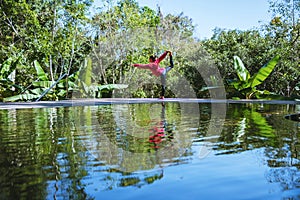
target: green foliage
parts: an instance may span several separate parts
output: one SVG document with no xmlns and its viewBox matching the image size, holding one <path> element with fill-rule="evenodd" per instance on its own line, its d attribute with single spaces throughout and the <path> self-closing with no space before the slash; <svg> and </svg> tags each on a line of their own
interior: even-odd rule
<svg viewBox="0 0 300 200">
<path fill-rule="evenodd" d="M 147 7 L 139 7 L 136 1 L 121 0 L 114 4 L 110 1 L 111 4 L 107 5 L 100 9 L 100 12 L 95 15 L 92 22 L 96 37 L 94 42 L 92 58 L 93 62 L 93 68 L 92 70 L 94 82 L 102 84 L 118 83 L 119 84 L 130 84 L 122 96 L 141 97 L 154 97 L 159 95 L 161 89 L 156 82 L 160 78 L 149 76 L 148 71 L 138 70 L 130 65 L 133 63 L 147 63 L 149 56 L 154 54 L 158 56 L 165 50 L 170 49 L 175 52 L 180 52 L 187 51 L 189 42 L 194 41 L 191 36 L 194 29 L 192 20 L 182 14 L 175 16 L 171 15 L 163 16 L 160 10 L 156 12 Z M 180 78 L 169 76 L 168 81 L 171 85 Z M 169 65 L 167 59 L 160 64 L 163 66 Z M 178 68 L 184 65 L 177 64 Z M 172 96 L 171 91 L 167 96 Z"/>
<path fill-rule="evenodd" d="M 32 82 L 38 78 L 41 81 L 52 81 L 56 80 L 63 74 L 67 74 L 64 88 L 67 92 L 63 98 L 67 97 L 69 88 L 68 81 L 69 76 L 78 70 L 81 62 L 89 52 L 91 48 L 87 44 L 88 39 L 86 28 L 88 10 L 93 1 L 78 1 L 71 3 L 56 0 L 52 1 L 14 1 L 9 0 L 0 2 L 0 10 L 1 14 L 0 27 L 0 58 L 0 63 L 10 59 L 22 51 L 21 64 L 16 71 L 15 78 L 15 82 L 25 86 L 31 85 Z M 31 62 L 35 62 L 33 66 L 37 69 L 32 68 Z M 45 74 L 42 78 L 40 73 Z M 41 66 L 36 66 L 38 62 Z M 10 96 L 5 94 L 4 97 Z M 13 71 L 13 67 L 9 70 Z M 37 75 L 34 71 L 38 71 Z"/>
<path fill-rule="evenodd" d="M 28 88 L 20 94 L 15 95 L 4 98 L 3 101 L 30 101 L 35 100 L 42 97 L 46 95 L 44 99 L 63 99 L 67 92 L 65 88 L 66 80 L 62 79 L 56 81 L 49 81 L 46 74 L 40 65 L 38 61 L 34 61 L 33 64 L 35 68 L 38 79 L 32 83 L 31 87 Z M 86 65 L 83 65 L 82 69 L 75 73 L 71 75 L 68 80 L 69 90 L 75 93 L 79 91 L 80 95 L 76 97 L 87 97 L 100 98 L 116 89 L 123 89 L 127 88 L 127 85 L 117 84 L 109 84 L 105 85 L 91 84 L 87 85 L 87 83 L 90 83 L 90 76 L 86 77 L 86 75 L 90 69 L 86 67 L 90 65 L 90 61 L 86 61 Z M 83 74 L 82 79 L 78 78 L 80 73 Z M 56 88 L 52 87 L 56 86 Z M 59 77 L 62 78 L 63 76 Z"/>
<path fill-rule="evenodd" d="M 239 57 L 238 56 L 234 56 L 234 67 L 240 80 L 240 81 L 245 82 L 247 82 L 250 78 L 250 74 L 249 72 L 245 67 L 243 63 Z"/>
<path fill-rule="evenodd" d="M 38 61 L 35 60 L 34 62 L 34 66 L 37 73 L 38 79 L 41 81 L 48 81 L 48 79 L 47 75 L 44 71 L 40 65 Z"/>
<path fill-rule="evenodd" d="M 227 152 L 238 151 L 242 151 L 249 148 L 248 144 L 254 139 L 256 144 L 255 148 L 259 148 L 261 146 L 269 146 L 273 147 L 277 145 L 281 142 L 282 136 L 277 134 L 281 123 L 282 123 L 282 116 L 275 120 L 273 117 L 269 117 L 274 110 L 274 108 L 269 105 L 251 104 L 248 105 L 244 104 L 244 106 L 237 105 L 235 106 L 229 105 L 230 109 L 227 110 L 227 119 L 230 120 L 230 124 L 225 124 L 227 131 L 220 136 L 220 140 L 225 141 L 226 145 L 220 145 L 219 149 L 227 150 Z M 261 139 L 261 144 L 256 142 Z M 263 112 L 261 110 L 263 106 Z M 276 126 L 273 125 L 276 124 Z"/>
<path fill-rule="evenodd" d="M 36 99 L 43 93 L 41 92 L 38 94 L 31 94 L 29 93 L 17 95 L 4 98 L 3 101 L 5 102 L 9 102 L 24 101 L 28 101 Z"/>
<path fill-rule="evenodd" d="M 16 56 L 18 57 L 11 57 L 4 61 L 0 66 L 0 100 L 6 96 L 11 95 L 17 90 L 22 90 L 22 87 L 16 84 L 15 83 L 15 76 L 14 78 L 16 68 L 20 61 L 21 56 Z"/>
<path fill-rule="evenodd" d="M 22 90 L 20 94 L 15 95 L 4 98 L 3 101 L 7 102 L 10 101 L 31 101 L 40 97 L 46 89 L 48 89 L 54 83 L 53 81 L 49 81 L 46 74 L 40 65 L 38 61 L 34 61 L 33 63 L 38 79 L 32 83 L 32 88 L 27 88 L 26 90 Z"/>
<path fill-rule="evenodd" d="M 275 138 L 275 133 L 273 128 L 268 123 L 265 117 L 262 116 L 262 114 L 253 110 L 252 109 L 251 113 L 245 113 L 247 116 L 247 114 L 250 115 L 249 117 L 255 125 L 255 127 L 259 130 L 256 133 L 258 136 L 265 137 L 269 139 L 271 139 Z"/>
<path fill-rule="evenodd" d="M 175 70 L 171 71 L 168 80 L 168 85 L 175 87 L 184 85 L 181 80 L 188 80 L 190 88 L 183 87 L 175 91 L 182 94 L 191 88 L 197 97 L 208 97 L 207 88 L 218 88 L 221 80 L 216 80 L 215 76 L 203 77 L 199 72 L 199 66 L 210 66 L 215 63 L 224 81 L 236 78 L 236 70 L 232 64 L 232 57 L 238 55 L 243 61 L 243 66 L 252 66 L 247 69 L 236 63 L 244 72 L 239 79 L 246 83 L 248 79 L 255 80 L 251 86 L 246 84 L 235 84 L 241 91 L 231 88 L 227 88 L 228 97 L 236 97 L 236 92 L 243 93 L 240 98 L 255 94 L 256 98 L 262 97 L 259 93 L 267 93 L 271 91 L 282 96 L 299 98 L 300 94 L 299 86 L 300 74 L 299 66 L 300 44 L 299 4 L 299 0 L 284 1 L 286 0 L 270 1 L 270 10 L 273 16 L 269 23 L 262 26 L 258 29 L 244 31 L 215 29 L 213 37 L 202 41 L 197 40 L 193 36 L 195 28 L 192 19 L 182 13 L 178 15 L 164 14 L 159 8 L 155 11 L 146 6 L 141 7 L 136 0 L 103 0 L 100 8 L 93 14 L 89 13 L 93 0 L 72 1 L 72 3 L 58 0 L 48 1 L 18 1 L 8 0 L 0 2 L 0 101 L 4 98 L 17 95 L 30 94 L 30 90 L 39 89 L 43 90 L 47 89 L 64 74 L 67 75 L 43 98 L 50 100 L 70 98 L 76 92 L 82 96 L 104 96 L 98 94 L 100 88 L 104 85 L 111 85 L 115 84 L 126 85 L 134 82 L 126 90 L 126 96 L 153 97 L 159 95 L 160 87 L 155 83 L 156 79 L 143 71 L 131 67 L 131 63 L 146 63 L 150 54 L 160 55 L 164 50 L 172 50 L 174 54 Z M 265 78 L 269 71 L 267 68 L 259 69 L 273 55 L 280 55 L 281 61 L 272 72 L 272 76 Z M 81 69 L 87 58 L 91 58 L 86 71 Z M 100 90 L 109 96 L 111 91 L 107 92 L 105 88 Z M 167 96 L 174 96 L 171 90 L 167 90 Z M 256 74 L 259 70 L 258 76 L 249 78 L 249 74 Z M 212 68 L 200 67 L 203 72 Z M 160 64 L 165 67 L 169 62 L 165 61 Z M 255 90 L 256 86 L 264 91 Z M 207 87 L 206 83 L 212 83 Z"/>
<path fill-rule="evenodd" d="M 113 84 L 99 85 L 93 84 L 89 86 L 84 83 L 85 82 L 81 82 L 82 84 L 82 89 L 83 89 L 81 93 L 82 97 L 91 97 L 96 98 L 107 97 L 111 97 L 110 93 L 114 90 L 118 89 L 118 90 L 122 89 L 126 89 L 128 86 L 129 85 L 121 84 Z"/>
<path fill-rule="evenodd" d="M 260 91 L 256 89 L 256 85 L 257 86 L 263 83 L 266 78 L 271 74 L 274 69 L 280 58 L 278 55 L 277 55 L 268 62 L 268 63 L 261 67 L 259 71 L 251 77 L 250 74 L 239 57 L 238 56 L 234 56 L 234 68 L 239 78 L 239 80 L 235 80 L 230 82 L 230 84 L 246 98 L 249 99 L 254 95 L 258 98 L 260 97 L 259 94 L 270 94 L 270 92 L 266 91 Z"/>
<path fill-rule="evenodd" d="M 0 79 L 8 79 L 9 75 L 16 69 L 18 62 L 19 64 L 20 56 L 18 57 L 11 57 L 9 58 L 0 65 Z"/>
<path fill-rule="evenodd" d="M 248 70 L 250 74 L 254 74 L 258 71 L 260 66 L 267 62 L 270 57 L 275 54 L 273 47 L 271 38 L 266 38 L 257 30 L 242 31 L 236 30 L 224 31 L 226 30 L 216 29 L 212 38 L 208 40 L 203 41 L 203 45 L 204 49 L 208 52 L 213 59 L 219 70 L 221 74 L 224 79 L 231 79 L 235 77 L 236 73 L 232 65 L 232 59 L 236 54 L 241 58 L 246 66 L 252 66 Z"/>
<path fill-rule="evenodd" d="M 266 64 L 260 68 L 260 69 L 254 76 L 251 83 L 251 88 L 253 88 L 257 86 L 258 85 L 262 84 L 263 82 L 271 73 L 280 59 L 280 57 L 278 55 L 273 58 Z"/>
<path fill-rule="evenodd" d="M 263 26 L 262 30 L 267 38 L 271 39 L 277 54 L 281 55 L 281 62 L 277 69 L 276 75 L 270 81 L 270 85 L 277 85 L 274 89 L 277 93 L 282 94 L 286 96 L 291 96 L 295 98 L 299 98 L 300 94 L 299 90 L 297 90 L 297 84 L 300 79 L 299 61 L 300 49 L 300 23 L 299 19 L 300 15 L 300 0 L 292 0 L 288 1 L 284 0 L 272 0 L 270 2 L 269 11 L 272 15 L 273 18 L 270 23 Z"/>
</svg>

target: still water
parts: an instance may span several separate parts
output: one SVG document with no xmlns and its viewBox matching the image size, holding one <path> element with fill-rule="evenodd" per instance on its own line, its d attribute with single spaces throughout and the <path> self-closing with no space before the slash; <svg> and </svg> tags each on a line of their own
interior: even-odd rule
<svg viewBox="0 0 300 200">
<path fill-rule="evenodd" d="M 296 199 L 300 199 L 300 173 L 299 150 L 300 123 L 284 119 L 285 115 L 299 111 L 297 105 L 239 104 L 228 104 L 224 105 L 185 103 L 149 103 L 147 104 L 122 104 L 79 107 L 0 110 L 0 199 L 152 199 Z"/>
</svg>

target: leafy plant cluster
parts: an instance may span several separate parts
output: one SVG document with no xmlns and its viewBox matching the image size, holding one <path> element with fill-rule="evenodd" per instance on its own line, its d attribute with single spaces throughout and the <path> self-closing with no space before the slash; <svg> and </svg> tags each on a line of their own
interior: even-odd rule
<svg viewBox="0 0 300 200">
<path fill-rule="evenodd" d="M 208 97 L 207 88 L 207 80 L 199 74 L 199 70 L 212 70 L 211 65 L 216 65 L 222 77 L 227 93 L 227 98 L 272 98 L 280 96 L 284 98 L 297 98 L 300 94 L 299 51 L 300 23 L 299 18 L 300 0 L 285 1 L 287 0 L 270 1 L 270 11 L 274 15 L 269 24 L 263 24 L 260 28 L 244 31 L 215 29 L 213 37 L 209 39 L 201 40 L 194 37 L 195 26 L 192 20 L 182 13 L 178 15 L 165 14 L 160 8 L 153 10 L 146 6 L 141 7 L 136 0 L 120 0 L 116 2 L 112 0 L 103 0 L 99 7 L 95 9 L 92 0 L 66 1 L 55 0 L 47 1 L 4 0 L 0 2 L 0 101 L 20 101 L 53 100 L 88 97 L 96 98 L 105 97 L 110 97 L 112 93 L 132 97 L 157 97 L 160 91 L 159 82 L 156 77 L 150 76 L 148 72 L 131 67 L 131 63 L 146 63 L 150 54 L 160 55 L 164 50 L 172 50 L 174 55 L 175 67 L 170 73 L 167 85 L 177 87 L 175 95 L 174 89 L 169 89 L 166 95 L 170 97 L 184 96 L 188 89 L 193 91 L 197 97 Z M 219 82 L 212 75 L 209 82 Z M 260 76 L 259 84 L 249 83 L 256 80 Z M 260 67 L 267 66 L 270 60 L 272 67 Z M 168 65 L 167 59 L 161 65 Z"/>
</svg>

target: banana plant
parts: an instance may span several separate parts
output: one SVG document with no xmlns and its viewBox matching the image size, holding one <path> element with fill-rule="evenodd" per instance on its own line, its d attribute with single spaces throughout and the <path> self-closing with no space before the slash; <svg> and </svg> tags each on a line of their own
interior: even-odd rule
<svg viewBox="0 0 300 200">
<path fill-rule="evenodd" d="M 3 101 L 5 102 L 24 101 L 28 101 L 39 100 L 42 96 L 47 94 L 46 98 L 49 99 L 62 99 L 65 97 L 66 91 L 64 86 L 65 80 L 59 78 L 56 85 L 56 81 L 50 81 L 47 74 L 43 69 L 38 61 L 34 61 L 33 64 L 34 67 L 36 72 L 37 78 L 36 80 L 32 82 L 32 84 L 22 91 L 17 95 L 12 96 L 4 98 Z M 72 89 L 76 87 L 76 86 L 72 80 L 76 77 L 76 73 L 69 76 L 69 88 Z M 52 90 L 54 83 L 58 89 L 59 90 Z"/>
<path fill-rule="evenodd" d="M 255 74 L 252 77 L 249 72 L 246 68 L 241 60 L 238 56 L 234 56 L 234 68 L 236 71 L 239 79 L 238 80 L 234 80 L 229 83 L 229 85 L 233 86 L 235 89 L 247 99 L 250 99 L 255 96 L 256 98 L 260 98 L 260 95 L 268 95 L 272 93 L 266 90 L 262 91 L 256 89 L 256 85 L 257 86 L 263 83 L 265 79 L 269 76 L 274 69 L 276 65 L 279 61 L 281 57 L 277 55 L 271 59 L 268 63 L 261 67 L 259 71 Z"/>
<path fill-rule="evenodd" d="M 78 79 L 77 85 L 77 89 L 80 95 L 79 97 L 82 98 L 101 98 L 109 95 L 113 90 L 120 89 L 124 89 L 128 87 L 128 85 L 122 84 L 110 84 L 102 85 L 97 83 L 93 83 L 92 80 L 92 59 L 88 57 L 87 57 L 83 63 L 83 67 L 82 67 L 80 75 Z"/>
<path fill-rule="evenodd" d="M 4 98 L 3 100 L 4 102 L 13 101 L 30 101 L 36 99 L 42 94 L 45 89 L 51 85 L 52 81 L 49 81 L 47 75 L 44 71 L 40 65 L 38 61 L 34 61 L 33 64 L 37 74 L 38 79 L 31 84 L 27 89 L 22 91 L 22 92 L 17 95 L 12 96 Z M 33 89 L 28 89 L 31 88 Z"/>
<path fill-rule="evenodd" d="M 0 100 L 4 97 L 8 95 L 8 96 L 11 95 L 19 90 L 21 91 L 23 89 L 21 86 L 14 83 L 14 78 L 15 70 L 17 66 L 20 63 L 21 55 L 20 53 L 18 56 L 14 56 L 10 57 L 1 64 L 0 65 Z"/>
<path fill-rule="evenodd" d="M 57 81 L 50 81 L 47 75 L 40 65 L 38 61 L 34 61 L 33 63 L 38 79 L 31 84 L 26 90 L 16 95 L 4 98 L 3 99 L 4 102 L 25 101 L 31 101 L 35 100 L 39 101 L 41 99 L 45 96 L 45 99 L 66 99 L 66 89 L 65 87 L 66 83 L 66 79 L 62 79 L 62 75 Z M 91 62 L 85 62 L 78 72 L 71 74 L 68 78 L 68 85 L 69 91 L 76 92 L 80 94 L 80 98 L 90 97 L 97 98 L 101 98 L 105 94 L 110 92 L 116 89 L 123 89 L 127 88 L 127 85 L 120 84 L 116 84 L 100 85 L 95 83 L 91 83 L 91 78 L 92 74 L 90 72 Z M 52 89 L 56 85 L 56 90 Z M 84 76 L 80 76 L 80 74 Z"/>
</svg>

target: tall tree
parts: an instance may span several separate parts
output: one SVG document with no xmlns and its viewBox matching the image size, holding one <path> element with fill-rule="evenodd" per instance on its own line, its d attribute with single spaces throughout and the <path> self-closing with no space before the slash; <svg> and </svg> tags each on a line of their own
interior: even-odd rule
<svg viewBox="0 0 300 200">
<path fill-rule="evenodd" d="M 273 18 L 270 23 L 265 26 L 265 34 L 269 37 L 273 39 L 274 48 L 276 48 L 278 52 L 282 57 L 281 66 L 277 72 L 279 76 L 275 79 L 272 80 L 282 87 L 277 88 L 279 93 L 289 96 L 292 95 L 300 95 L 300 80 L 300 71 L 299 69 L 300 59 L 300 1 L 299 0 L 279 0 L 275 1 L 270 1 L 270 7 L 269 12 L 272 12 Z"/>
<path fill-rule="evenodd" d="M 42 67 L 48 75 L 50 80 L 55 81 L 63 74 L 67 74 L 66 77 L 79 69 L 80 63 L 86 56 L 89 52 L 89 48 L 86 31 L 88 10 L 93 2 L 92 0 L 66 1 L 54 0 L 50 1 L 46 0 L 31 1 L 19 0 L 21 1 L 5 0 L 1 0 L 0 5 L 1 18 L 0 37 L 1 41 L 0 62 L 1 63 L 8 58 L 16 54 L 22 53 L 21 65 L 17 68 L 16 81 L 19 85 L 27 86 L 31 84 L 36 78 L 32 62 L 36 60 L 40 63 Z"/>
<path fill-rule="evenodd" d="M 103 7 L 100 8 L 100 12 L 95 15 L 93 19 L 93 26 L 97 37 L 94 50 L 94 63 L 97 63 L 97 67 L 94 68 L 95 78 L 99 82 L 104 84 L 111 83 L 119 83 L 132 82 L 135 86 L 130 91 L 138 91 L 132 95 L 147 97 L 156 96 L 160 88 L 155 83 L 156 80 L 143 70 L 137 70 L 129 65 L 132 63 L 147 63 L 149 55 L 154 54 L 159 55 L 165 50 L 169 49 L 175 52 L 178 59 L 175 61 L 183 60 L 183 52 L 188 49 L 187 44 L 195 42 L 192 37 L 194 30 L 193 21 L 182 13 L 178 15 L 165 14 L 159 9 L 155 11 L 146 6 L 141 8 L 135 0 L 122 0 L 115 3 L 112 1 L 103 1 Z M 184 69 L 179 63 L 176 71 L 178 71 L 183 74 Z M 178 77 L 170 76 L 170 82 L 178 81 Z M 168 65 L 167 61 L 161 65 Z"/>
</svg>

